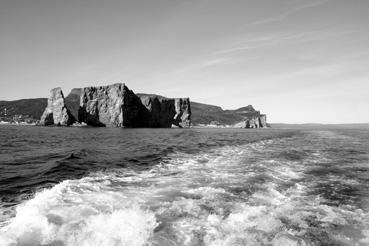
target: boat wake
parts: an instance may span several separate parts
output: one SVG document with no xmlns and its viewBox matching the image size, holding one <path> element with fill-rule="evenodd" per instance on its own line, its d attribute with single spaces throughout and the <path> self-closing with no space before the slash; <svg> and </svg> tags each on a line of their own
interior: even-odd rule
<svg viewBox="0 0 369 246">
<path fill-rule="evenodd" d="M 13 217 L 7 221 L 0 230 L 0 245 L 49 245 L 58 246 L 81 245 L 128 245 L 132 246 L 145 245 L 275 245 L 369 245 L 369 214 L 362 209 L 349 204 L 336 206 L 328 204 L 325 197 L 313 192 L 311 183 L 317 178 L 311 174 L 312 168 L 331 161 L 330 156 L 313 146 L 311 150 L 292 148 L 299 137 L 292 137 L 259 141 L 244 145 L 228 146 L 206 150 L 194 155 L 178 152 L 166 155 L 159 164 L 148 170 L 140 171 L 127 168 L 93 173 L 81 179 L 64 181 L 51 188 L 36 193 L 32 199 L 23 202 L 17 206 Z"/>
</svg>

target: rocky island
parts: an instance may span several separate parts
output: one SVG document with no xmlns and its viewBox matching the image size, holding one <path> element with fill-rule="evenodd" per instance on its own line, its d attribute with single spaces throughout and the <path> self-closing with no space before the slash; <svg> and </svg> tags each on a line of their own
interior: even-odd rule
<svg viewBox="0 0 369 246">
<path fill-rule="evenodd" d="M 75 124 L 83 123 L 87 125 L 97 127 L 101 126 L 112 127 L 153 127 L 158 128 L 181 127 L 222 127 L 245 128 L 262 128 L 269 127 L 266 119 L 266 115 L 262 114 L 251 105 L 234 110 L 223 110 L 220 106 L 211 105 L 190 101 L 190 98 L 169 98 L 162 96 L 153 94 L 135 93 L 122 83 L 103 86 L 96 86 L 81 88 L 74 88 L 65 98 L 61 88 L 56 88 L 51 91 L 49 98 L 24 99 L 13 101 L 0 101 L 0 123 L 35 123 L 38 119 L 39 125 L 50 126 L 48 125 L 65 126 L 69 126 Z"/>
<path fill-rule="evenodd" d="M 41 118 L 40 125 L 72 125 L 78 118 L 78 122 L 97 127 L 103 126 L 110 127 L 147 127 L 168 128 L 173 126 L 180 127 L 189 127 L 191 124 L 191 111 L 189 98 L 165 98 L 160 96 L 143 94 L 137 95 L 123 83 L 119 83 L 106 86 L 90 87 L 79 89 L 73 89 L 70 95 L 65 99 L 60 88 L 52 89 L 48 104 Z M 68 109 L 73 108 L 73 113 Z M 79 107 L 75 106 L 79 101 Z"/>
</svg>

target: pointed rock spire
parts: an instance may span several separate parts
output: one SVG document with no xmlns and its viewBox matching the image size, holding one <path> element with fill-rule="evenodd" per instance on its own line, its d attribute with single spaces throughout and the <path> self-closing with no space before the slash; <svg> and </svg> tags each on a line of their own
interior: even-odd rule
<svg viewBox="0 0 369 246">
<path fill-rule="evenodd" d="M 45 126 L 50 125 L 68 126 L 73 124 L 75 121 L 75 119 L 70 112 L 66 106 L 64 96 L 62 91 L 60 87 L 51 90 L 49 99 L 48 100 L 48 104 L 42 116 L 41 117 L 40 124 Z"/>
</svg>

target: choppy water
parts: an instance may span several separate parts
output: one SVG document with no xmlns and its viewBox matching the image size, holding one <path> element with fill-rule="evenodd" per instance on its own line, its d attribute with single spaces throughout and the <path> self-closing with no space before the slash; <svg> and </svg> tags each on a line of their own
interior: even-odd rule
<svg viewBox="0 0 369 246">
<path fill-rule="evenodd" d="M 139 245 L 281 245 L 369 245 L 369 131 L 364 129 L 342 130 L 309 130 L 181 129 L 111 129 L 26 127 L 0 126 L 0 245 L 98 246 Z"/>
</svg>

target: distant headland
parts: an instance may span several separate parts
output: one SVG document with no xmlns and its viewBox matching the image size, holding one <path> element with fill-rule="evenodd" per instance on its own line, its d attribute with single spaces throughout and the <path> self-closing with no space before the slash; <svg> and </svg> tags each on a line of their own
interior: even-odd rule
<svg viewBox="0 0 369 246">
<path fill-rule="evenodd" d="M 78 88 L 74 88 L 65 98 L 61 88 L 55 88 L 51 90 L 49 98 L 24 99 L 13 101 L 0 101 L 0 123 L 30 124 L 34 124 L 46 126 L 63 126 L 84 125 L 98 127 L 130 127 L 167 128 L 174 127 L 185 128 L 194 126 L 197 127 L 224 127 L 247 128 L 265 128 L 269 126 L 266 121 L 266 115 L 254 109 L 252 105 L 233 110 L 223 110 L 221 107 L 194 102 L 190 102 L 190 98 L 169 98 L 153 94 L 135 93 L 131 90 L 123 83 L 118 83 L 113 85 Z"/>
</svg>

